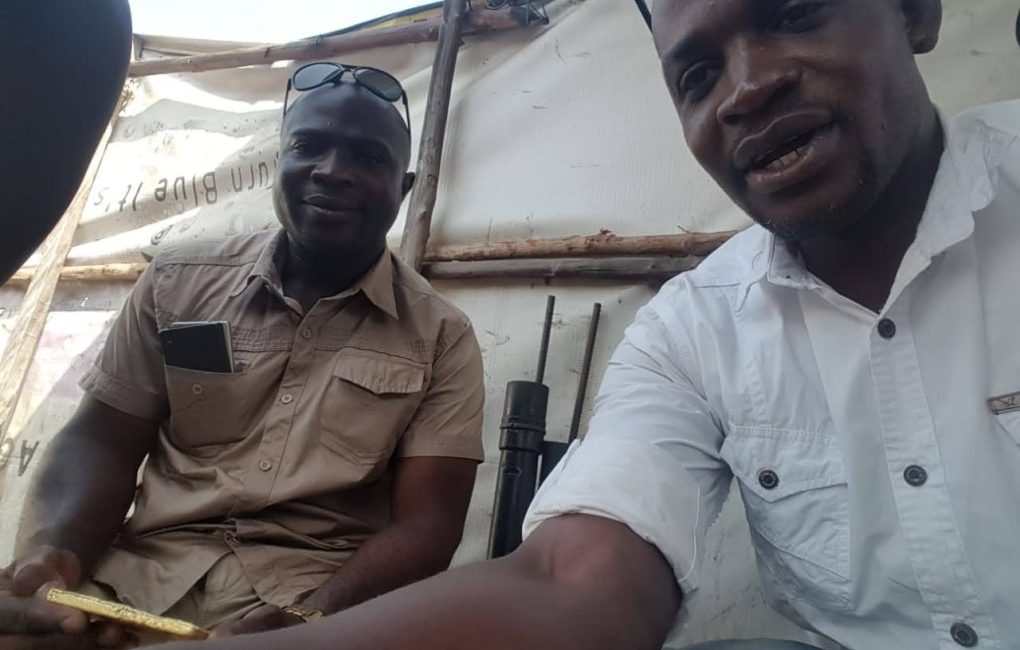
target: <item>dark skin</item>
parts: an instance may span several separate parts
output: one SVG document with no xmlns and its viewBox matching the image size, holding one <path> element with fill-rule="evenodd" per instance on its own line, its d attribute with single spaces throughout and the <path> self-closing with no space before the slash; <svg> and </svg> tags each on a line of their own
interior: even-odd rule
<svg viewBox="0 0 1020 650">
<path fill-rule="evenodd" d="M 385 249 L 385 237 L 415 176 L 405 173 L 409 158 L 409 138 L 399 115 L 390 104 L 348 83 L 310 93 L 292 107 L 285 122 L 274 204 L 288 237 L 282 274 L 285 291 L 307 311 L 319 299 L 346 290 L 374 264 Z M 46 518 L 13 565 L 0 573 L 0 642 L 0 649 L 116 646 L 125 639 L 124 631 L 112 626 L 90 626 L 84 614 L 29 598 L 53 586 L 75 589 L 90 572 L 114 539 L 134 498 L 137 471 L 144 458 L 156 448 L 160 422 L 133 417 L 87 397 L 54 443 L 31 503 Z M 390 523 L 364 543 L 337 573 L 303 603 L 330 614 L 446 569 L 460 540 L 476 472 L 475 461 L 439 457 L 399 459 L 394 464 Z M 216 631 L 219 637 L 298 625 L 303 620 L 267 604 L 230 628 Z"/>
<path fill-rule="evenodd" d="M 917 228 L 941 149 L 937 119 L 912 57 L 933 47 L 937 39 L 941 12 L 939 0 L 658 0 L 653 9 L 653 33 L 687 138 L 694 154 L 738 204 L 799 247 L 813 272 L 862 305 L 878 309 L 888 293 L 894 271 Z M 566 650 L 659 649 L 665 640 L 682 600 L 671 566 L 655 548 L 622 524 L 594 516 L 570 515 L 546 520 L 512 555 L 458 569 L 391 593 L 315 625 L 224 643 L 212 642 L 210 650 L 265 650 L 294 646 L 309 650 L 355 650 L 435 647 L 451 650 L 556 648 Z M 750 180 L 734 159 L 755 160 L 789 139 L 775 130 L 736 151 L 748 136 L 757 135 L 781 117 L 781 129 L 812 123 L 834 130 L 816 151 L 801 152 L 781 168 L 787 171 Z M 681 77 L 697 62 L 716 66 L 698 102 L 691 104 L 676 91 Z M 684 47 L 687 63 L 679 63 L 673 53 L 689 36 L 701 33 L 696 48 Z M 780 24 L 805 20 L 797 30 L 775 29 Z M 813 156 L 799 167 L 793 164 L 807 153 Z M 167 650 L 191 648 L 183 643 Z"/>
<path fill-rule="evenodd" d="M 0 122 L 9 126 L 0 133 L 0 194 L 5 202 L 0 223 L 0 282 L 5 282 L 45 238 L 67 208 L 78 189 L 98 143 L 110 119 L 122 89 L 131 52 L 131 18 L 127 0 L 105 0 L 86 4 L 75 0 L 9 0 L 0 4 L 0 88 L 6 89 L 0 105 Z"/>
<path fill-rule="evenodd" d="M 758 222 L 796 245 L 811 272 L 847 297 L 876 312 L 884 305 L 905 251 L 913 241 L 944 145 L 940 125 L 912 55 L 929 51 L 936 45 L 941 18 L 941 3 L 935 0 L 765 0 L 758 2 L 658 2 L 653 18 L 655 41 L 690 150 L 728 195 Z"/>
<path fill-rule="evenodd" d="M 406 171 L 410 155 L 410 138 L 399 113 L 392 105 L 357 85 L 343 83 L 312 90 L 291 105 L 281 130 L 281 146 L 273 197 L 276 213 L 287 233 L 288 248 L 282 272 L 286 294 L 296 298 L 306 311 L 319 299 L 334 295 L 349 287 L 375 264 L 386 247 L 386 237 L 416 176 Z"/>
<path fill-rule="evenodd" d="M 516 552 L 503 558 L 456 569 L 387 594 L 314 624 L 247 637 L 166 646 L 166 650 L 274 650 L 285 648 L 324 650 L 358 650 L 439 648 L 453 650 L 555 648 L 565 650 L 659 650 L 681 600 L 672 572 L 659 552 L 621 524 L 597 517 L 575 515 L 558 517 L 542 525 Z"/>
</svg>

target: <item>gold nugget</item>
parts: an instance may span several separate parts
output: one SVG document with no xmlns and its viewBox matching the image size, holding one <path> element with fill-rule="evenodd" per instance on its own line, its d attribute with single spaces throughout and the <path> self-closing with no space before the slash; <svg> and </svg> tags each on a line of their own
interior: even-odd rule
<svg viewBox="0 0 1020 650">
<path fill-rule="evenodd" d="M 209 631 L 184 621 L 156 616 L 123 604 L 107 601 L 90 596 L 58 589 L 49 589 L 45 599 L 52 603 L 69 607 L 130 627 L 167 635 L 182 639 L 203 640 L 209 636 Z"/>
</svg>

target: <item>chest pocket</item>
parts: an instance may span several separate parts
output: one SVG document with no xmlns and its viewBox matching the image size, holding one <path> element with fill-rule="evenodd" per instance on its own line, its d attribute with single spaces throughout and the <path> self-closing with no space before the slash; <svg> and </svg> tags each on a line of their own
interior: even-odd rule
<svg viewBox="0 0 1020 650">
<path fill-rule="evenodd" d="M 170 440 L 175 446 L 193 455 L 202 456 L 215 455 L 225 445 L 238 442 L 249 434 L 248 426 L 255 418 L 260 395 L 246 388 L 248 373 L 214 373 L 167 366 L 165 370 L 170 410 L 170 416 L 167 433 Z"/>
<path fill-rule="evenodd" d="M 424 394 L 426 371 L 425 365 L 378 352 L 356 349 L 342 349 L 337 355 L 330 384 L 327 389 L 321 411 L 322 445 L 357 464 L 372 465 L 389 458 L 414 414 Z"/>
<path fill-rule="evenodd" d="M 807 601 L 814 606 L 835 611 L 852 610 L 849 494 L 841 453 L 835 440 L 818 433 L 731 426 L 720 452 L 738 480 L 759 561 L 772 580 L 788 599 Z"/>
</svg>

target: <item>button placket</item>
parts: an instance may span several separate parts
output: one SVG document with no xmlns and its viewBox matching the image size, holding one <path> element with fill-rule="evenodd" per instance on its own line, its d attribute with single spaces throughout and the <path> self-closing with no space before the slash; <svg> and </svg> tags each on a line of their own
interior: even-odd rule
<svg viewBox="0 0 1020 650">
<path fill-rule="evenodd" d="M 970 623 L 984 629 L 993 629 L 964 549 L 960 530 L 956 528 L 951 501 L 947 491 L 935 428 L 923 383 L 915 343 L 911 332 L 902 319 L 891 339 L 877 329 L 873 332 L 870 357 L 888 471 L 893 479 L 896 510 L 918 586 L 931 608 L 933 627 L 945 636 L 966 612 Z M 998 647 L 994 639 L 985 634 L 989 647 Z"/>
<path fill-rule="evenodd" d="M 308 378 L 308 373 L 314 358 L 316 324 L 316 307 L 293 325 L 291 352 L 279 384 L 275 407 L 271 410 L 272 414 L 258 449 L 258 472 L 254 472 L 248 479 L 259 486 L 257 500 L 250 507 L 257 509 L 265 506 L 272 494 L 278 473 L 274 469 L 278 470 L 284 461 L 284 451 L 293 425 L 298 403 Z M 309 332 L 309 336 L 304 335 L 305 330 Z"/>
</svg>

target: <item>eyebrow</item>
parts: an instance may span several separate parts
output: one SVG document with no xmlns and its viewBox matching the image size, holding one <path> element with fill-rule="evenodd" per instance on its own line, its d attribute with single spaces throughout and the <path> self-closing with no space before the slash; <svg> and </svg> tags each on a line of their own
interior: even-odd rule
<svg viewBox="0 0 1020 650">
<path fill-rule="evenodd" d="M 683 62 L 696 57 L 699 53 L 711 49 L 719 44 L 720 39 L 712 36 L 712 32 L 704 30 L 696 30 L 683 35 L 681 39 L 670 47 L 662 58 L 664 61 Z M 750 12 L 750 16 L 743 16 L 742 21 L 751 20 L 756 30 L 784 0 L 752 0 L 751 4 L 745 8 Z M 747 28 L 746 22 L 742 22 L 741 29 Z M 731 29 L 727 36 L 731 34 Z"/>
<path fill-rule="evenodd" d="M 371 146 L 383 149 L 390 155 L 396 158 L 395 150 L 386 139 L 379 136 L 338 134 L 333 130 L 311 127 L 298 127 L 289 131 L 287 135 L 288 140 L 300 137 L 325 139 L 332 142 L 341 141 L 359 146 Z"/>
<path fill-rule="evenodd" d="M 663 57 L 663 61 L 668 61 L 676 63 L 682 63 L 696 57 L 697 54 L 708 49 L 713 41 L 702 32 L 697 31 L 686 35 L 668 49 Z"/>
</svg>

